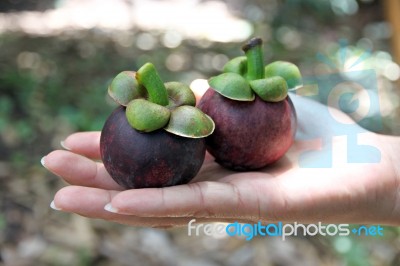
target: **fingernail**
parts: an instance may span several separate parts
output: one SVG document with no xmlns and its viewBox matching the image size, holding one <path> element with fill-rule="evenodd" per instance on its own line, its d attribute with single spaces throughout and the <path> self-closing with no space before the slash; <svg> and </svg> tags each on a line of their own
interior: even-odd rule
<svg viewBox="0 0 400 266">
<path fill-rule="evenodd" d="M 47 168 L 45 164 L 45 160 L 46 156 L 43 156 L 40 161 L 43 167 Z"/>
<path fill-rule="evenodd" d="M 54 210 L 61 211 L 62 209 L 57 207 L 55 204 L 54 200 L 50 203 L 50 207 Z"/>
<path fill-rule="evenodd" d="M 118 209 L 114 208 L 111 203 L 109 203 L 104 206 L 104 210 L 109 211 L 107 212 L 118 213 Z"/>
<path fill-rule="evenodd" d="M 70 148 L 65 145 L 65 141 L 61 141 L 60 144 L 65 150 L 70 150 Z"/>
</svg>

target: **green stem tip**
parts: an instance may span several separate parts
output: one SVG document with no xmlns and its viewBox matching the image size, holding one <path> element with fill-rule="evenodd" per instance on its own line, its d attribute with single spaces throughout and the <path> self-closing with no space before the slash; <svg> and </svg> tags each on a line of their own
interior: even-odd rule
<svg viewBox="0 0 400 266">
<path fill-rule="evenodd" d="M 146 89 L 148 93 L 148 99 L 150 102 L 158 104 L 166 107 L 169 103 L 168 96 L 166 88 L 157 71 L 152 63 L 146 63 L 137 71 L 136 76 L 139 83 L 143 85 Z"/>
<path fill-rule="evenodd" d="M 264 60 L 262 46 L 262 39 L 257 37 L 256 38 L 252 38 L 249 42 L 242 47 L 242 49 L 245 53 L 247 58 L 247 79 L 251 81 L 251 80 L 255 80 L 262 79 L 265 77 L 264 65 Z"/>
</svg>

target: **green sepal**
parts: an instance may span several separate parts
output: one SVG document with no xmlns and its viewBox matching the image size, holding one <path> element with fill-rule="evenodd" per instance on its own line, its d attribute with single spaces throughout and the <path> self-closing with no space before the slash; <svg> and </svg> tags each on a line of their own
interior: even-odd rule
<svg viewBox="0 0 400 266">
<path fill-rule="evenodd" d="M 129 103 L 126 109 L 126 116 L 129 123 L 135 130 L 146 132 L 150 132 L 155 130 L 160 129 L 166 126 L 170 118 L 171 113 L 169 109 L 165 107 L 148 101 L 143 99 L 136 99 Z"/>
<path fill-rule="evenodd" d="M 166 87 L 169 100 L 168 108 L 172 108 L 184 105 L 196 106 L 196 100 L 195 96 L 193 92 L 188 85 L 178 82 L 166 82 L 168 83 L 164 83 L 165 87 Z"/>
<path fill-rule="evenodd" d="M 184 105 L 186 106 L 180 106 L 174 109 L 171 113 L 170 119 L 168 125 L 164 129 L 168 132 L 172 133 L 179 136 L 191 138 L 201 138 L 206 137 L 212 134 L 215 128 L 215 124 L 211 118 L 196 107 L 190 106 Z"/>
<path fill-rule="evenodd" d="M 247 72 L 247 57 L 245 56 L 241 56 L 232 59 L 225 64 L 223 68 L 223 72 L 226 73 L 234 73 L 238 74 L 242 76 L 245 76 Z"/>
<path fill-rule="evenodd" d="M 117 102 L 126 106 L 125 114 L 128 122 L 132 128 L 142 132 L 150 132 L 164 128 L 167 131 L 173 134 L 190 138 L 200 138 L 208 136 L 214 131 L 215 125 L 212 119 L 196 107 L 196 98 L 189 86 L 179 82 L 169 82 L 164 84 L 161 79 L 154 66 L 150 63 L 146 63 L 136 72 L 125 71 L 119 74 L 114 80 L 110 86 L 109 90 L 110 94 Z"/>
<path fill-rule="evenodd" d="M 250 86 L 253 90 L 262 100 L 270 102 L 278 102 L 283 100 L 287 97 L 288 91 L 288 87 L 286 81 L 282 77 L 278 76 L 274 76 L 274 77 L 256 80 L 250 81 Z"/>
<path fill-rule="evenodd" d="M 283 78 L 284 78 L 287 83 L 289 90 L 292 90 L 302 86 L 303 85 L 302 78 L 300 71 L 296 65 L 292 63 L 284 61 L 275 61 L 275 62 L 268 64 L 265 68 L 265 76 L 266 78 L 275 76 L 279 76 Z"/>
<path fill-rule="evenodd" d="M 235 73 L 223 73 L 210 79 L 209 82 L 210 87 L 212 88 L 223 96 L 230 99 L 240 101 L 252 101 L 255 99 L 255 95 L 251 89 L 246 79 L 240 75 Z"/>
<path fill-rule="evenodd" d="M 116 76 L 113 80 L 108 88 L 108 93 L 111 98 L 117 103 L 121 105 L 125 106 L 134 99 L 143 98 L 147 97 L 147 93 L 144 87 L 139 84 L 136 78 L 136 72 L 132 71 L 123 71 Z"/>
</svg>

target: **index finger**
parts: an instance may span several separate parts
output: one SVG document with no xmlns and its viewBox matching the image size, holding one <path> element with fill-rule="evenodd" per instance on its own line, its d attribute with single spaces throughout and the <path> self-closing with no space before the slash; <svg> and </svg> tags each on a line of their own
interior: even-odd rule
<svg viewBox="0 0 400 266">
<path fill-rule="evenodd" d="M 66 149 L 73 152 L 84 156 L 93 159 L 97 160 L 101 158 L 100 151 L 100 139 L 101 131 L 93 131 L 91 132 L 80 132 L 74 133 L 68 136 L 65 140 L 60 143 Z"/>
</svg>

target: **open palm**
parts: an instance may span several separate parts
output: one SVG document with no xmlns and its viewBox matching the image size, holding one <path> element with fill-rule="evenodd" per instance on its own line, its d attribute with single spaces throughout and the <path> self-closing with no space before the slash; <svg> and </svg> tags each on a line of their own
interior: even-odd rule
<svg viewBox="0 0 400 266">
<path fill-rule="evenodd" d="M 365 131 L 360 141 L 375 148 L 379 153 L 379 160 L 375 161 L 368 152 L 357 154 L 359 161 L 365 163 L 347 163 L 346 157 L 348 144 L 346 138 L 331 138 L 328 150 L 320 140 L 332 135 L 339 123 L 329 122 L 325 116 L 327 107 L 313 101 L 296 96 L 292 97 L 298 116 L 298 133 L 295 143 L 283 158 L 275 164 L 257 172 L 234 172 L 223 168 L 214 162 L 213 158 L 208 154 L 200 172 L 190 184 L 163 188 L 154 188 L 123 190 L 107 173 L 100 159 L 99 146 L 100 132 L 85 132 L 72 134 L 63 142 L 68 151 L 61 150 L 54 151 L 42 159 L 47 168 L 70 184 L 56 193 L 53 207 L 88 217 L 102 219 L 135 226 L 167 227 L 185 225 L 192 219 L 201 222 L 223 221 L 228 222 L 271 222 L 275 221 L 292 222 L 326 222 L 398 224 L 400 213 L 398 196 L 399 178 L 397 166 L 392 162 L 399 159 L 400 142 L 398 138 L 379 135 Z M 343 113 L 333 109 L 328 109 L 335 117 L 352 125 L 347 128 L 358 132 L 360 128 Z M 332 167 L 317 167 L 322 158 L 332 158 Z M 303 167 L 298 164 L 318 162 L 316 167 Z M 309 150 L 319 151 L 314 153 Z"/>
</svg>

